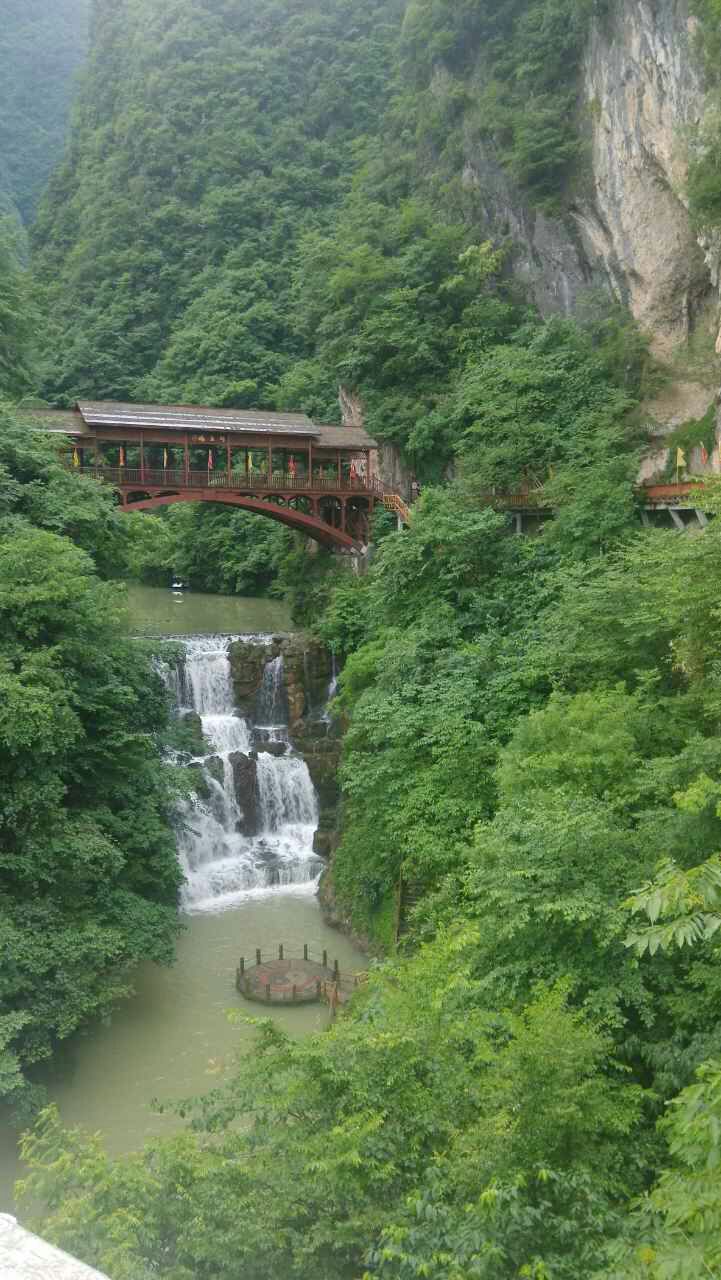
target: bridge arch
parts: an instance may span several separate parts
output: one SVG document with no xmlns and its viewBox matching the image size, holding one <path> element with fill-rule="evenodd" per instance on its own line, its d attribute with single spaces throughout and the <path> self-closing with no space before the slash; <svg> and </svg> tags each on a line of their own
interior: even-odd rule
<svg viewBox="0 0 721 1280">
<path fill-rule="evenodd" d="M 152 510 L 179 502 L 212 502 L 237 507 L 275 520 L 291 528 L 297 529 L 325 546 L 350 551 L 357 550 L 358 545 L 351 535 L 317 517 L 295 509 L 286 504 L 282 506 L 272 501 L 221 490 L 206 490 L 194 492 L 174 493 L 159 493 L 138 497 L 134 494 L 128 494 L 129 500 L 122 502 L 121 510 L 127 512 Z"/>
</svg>

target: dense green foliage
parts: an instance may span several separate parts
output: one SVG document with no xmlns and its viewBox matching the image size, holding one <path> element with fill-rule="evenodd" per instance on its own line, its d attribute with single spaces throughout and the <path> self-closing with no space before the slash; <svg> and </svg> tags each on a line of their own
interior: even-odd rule
<svg viewBox="0 0 721 1280">
<path fill-rule="evenodd" d="M 28 1093 L 27 1069 L 49 1056 L 55 1044 L 88 1020 L 108 1012 L 119 996 L 130 993 L 132 965 L 147 956 L 166 963 L 172 958 L 179 873 L 168 819 L 172 798 L 157 744 L 167 716 L 165 691 L 152 666 L 152 655 L 129 638 L 116 586 L 102 581 L 97 572 L 115 562 L 122 536 L 112 497 L 93 481 L 79 479 L 59 465 L 54 446 L 4 414 L 0 422 L 0 968 L 0 1091 L 21 1107 Z"/>
<path fill-rule="evenodd" d="M 3 0 L 0 48 L 0 206 L 7 201 L 18 210 L 26 223 L 30 221 L 52 168 L 59 163 L 63 153 L 68 112 L 76 74 L 86 56 L 89 0 Z"/>
<path fill-rule="evenodd" d="M 260 6 L 247 0 L 185 0 L 169 5 L 163 0 L 100 1 L 96 9 L 92 52 L 68 160 L 54 177 L 35 235 L 37 271 L 42 282 L 51 358 L 44 375 L 44 390 L 64 401 L 91 393 L 117 399 L 144 398 L 246 406 L 271 402 L 276 382 L 299 354 L 287 304 L 294 249 L 303 231 L 328 223 L 349 181 L 356 140 L 375 125 L 383 107 L 400 4 L 368 0 L 320 0 L 310 6 L 297 0 L 281 0 Z"/>
<path fill-rule="evenodd" d="M 29 296 L 27 273 L 20 260 L 21 246 L 19 229 L 12 218 L 0 218 L 0 401 L 21 396 L 31 385 L 35 341 L 32 305 Z"/>
<path fill-rule="evenodd" d="M 140 666 L 146 696 L 141 715 L 126 645 L 85 553 L 151 581 L 175 569 L 208 589 L 255 591 L 275 577 L 344 663 L 337 706 L 343 717 L 343 831 L 326 886 L 339 914 L 379 950 L 393 951 L 399 883 L 420 894 L 414 911 L 400 914 L 400 944 L 329 1032 L 298 1043 L 261 1023 L 258 1046 L 210 1097 L 187 1102 L 188 1130 L 126 1160 L 111 1162 L 94 1139 L 63 1132 L 51 1111 L 27 1139 L 27 1205 L 46 1234 L 121 1280 L 359 1280 L 574 1280 L 578 1278 L 682 1280 L 719 1270 L 719 851 L 721 847 L 721 657 L 715 584 L 721 567 L 721 521 L 689 537 L 640 526 L 633 491 L 639 452 L 638 408 L 650 375 L 644 339 L 617 307 L 590 297 L 575 320 L 539 318 L 508 274 L 505 249 L 480 232 L 476 196 L 458 185 L 461 130 L 476 130 L 535 203 L 556 202 L 580 162 L 573 75 L 592 5 L 579 2 L 271 0 L 99 0 L 90 70 L 67 163 L 54 180 L 36 234 L 36 268 L 46 327 L 43 391 L 60 404 L 81 393 L 303 408 L 321 418 L 333 412 L 339 382 L 362 398 L 373 435 L 400 446 L 424 484 L 407 531 L 382 529 L 371 571 L 361 579 L 328 571 L 329 556 L 310 557 L 273 524 L 214 509 L 176 508 L 161 518 L 128 517 L 121 533 L 105 497 L 44 461 L 41 482 L 10 453 L 6 498 L 18 547 L 3 554 L 15 678 L 43 685 L 5 732 L 36 733 L 34 776 L 57 797 L 44 859 L 67 837 L 71 867 L 95 913 L 98 841 L 110 844 L 101 924 L 118 946 L 117 982 L 151 930 L 157 957 L 167 949 L 174 874 L 159 832 L 154 898 L 140 881 L 140 848 L 163 814 L 149 735 L 162 726 L 160 693 Z M 30 831 L 14 875 L 49 875 L 36 846 L 19 738 L 7 755 L 17 832 Z M 83 733 L 93 705 L 117 748 L 102 798 L 66 774 L 76 749 L 93 764 L 106 739 Z M 521 539 L 486 497 L 521 485 L 534 492 L 537 512 Z M 10 1007 L 7 1037 L 45 1052 L 60 1028 Z M 13 588 L 28 545 L 58 568 L 40 600 L 37 574 Z M 119 816 L 129 784 L 147 807 L 128 850 Z M 74 998 L 89 1015 L 111 996 L 103 967 Z M 134 894 L 129 937 L 112 934 L 122 894 Z M 81 687 L 74 661 L 104 644 Z M 18 919 L 37 908 L 24 880 L 17 893 Z M 18 1061 L 6 1055 L 3 1076 L 16 1088 Z"/>
<path fill-rule="evenodd" d="M 689 205 L 692 216 L 701 230 L 712 230 L 721 223 L 721 78 L 719 74 L 719 54 L 721 50 L 721 8 L 717 0 L 693 0 L 692 10 L 698 21 L 695 40 L 699 63 L 705 79 L 706 96 L 703 115 L 689 130 L 689 160 L 688 191 Z"/>
<path fill-rule="evenodd" d="M 517 0 L 508 3 L 486 0 L 409 0 L 404 21 L 402 53 L 406 76 L 413 89 L 412 108 L 421 145 L 452 162 L 459 142 L 459 120 L 468 136 L 492 144 L 503 167 L 532 203 L 555 209 L 582 155 L 578 100 L 577 72 L 595 4 L 593 0 Z"/>
<path fill-rule="evenodd" d="M 575 110 L 575 73 L 592 6 L 585 0 L 538 2 L 379 0 L 276 0 L 261 6 L 242 0 L 184 0 L 169 7 L 156 0 L 99 1 L 90 60 L 67 161 L 53 179 L 35 235 L 35 257 L 46 324 L 42 393 L 61 403 L 91 393 L 99 397 L 302 406 L 322 417 L 335 416 L 337 376 L 370 398 L 373 426 L 386 439 L 402 440 L 446 391 L 449 374 L 472 344 L 499 337 L 507 317 L 501 306 L 479 302 L 479 288 L 495 263 L 491 249 L 479 252 L 481 212 L 457 186 L 459 129 L 482 133 L 522 188 L 541 203 L 559 196 L 579 154 L 578 132 L 567 125 Z M 423 427 L 427 455 L 434 424 Z"/>
<path fill-rule="evenodd" d="M 172 574 L 176 574 L 195 589 L 220 593 L 261 596 L 268 592 L 281 593 L 278 578 L 285 568 L 292 540 L 288 531 L 279 524 L 241 511 L 229 511 L 220 507 L 205 507 L 201 504 L 182 504 L 170 509 L 161 517 L 133 513 L 125 518 L 123 529 L 122 565 L 127 576 L 149 584 L 167 585 Z"/>
<path fill-rule="evenodd" d="M 475 936 L 471 933 L 441 938 L 388 980 L 381 974 L 372 980 L 358 1016 L 320 1037 L 295 1043 L 265 1022 L 255 1051 L 227 1087 L 193 1108 L 198 1131 L 155 1145 L 123 1167 L 111 1164 L 93 1142 L 61 1132 L 51 1112 L 24 1147 L 33 1171 L 26 1188 L 31 1196 L 50 1197 L 53 1208 L 42 1229 L 108 1270 L 114 1280 L 142 1280 L 153 1273 L 175 1280 L 219 1277 L 276 1280 L 310 1276 L 348 1280 L 362 1273 L 364 1251 L 373 1276 L 476 1276 L 511 1280 L 545 1256 L 558 1277 L 576 1278 L 578 1262 L 593 1260 L 620 1186 L 634 1185 L 619 1165 L 619 1138 L 632 1134 L 638 1121 L 639 1093 L 614 1077 L 610 1041 L 568 1008 L 562 990 L 539 994 L 523 1015 L 490 1016 L 471 968 Z M 231 1124 L 237 1116 L 254 1117 L 251 1132 Z M 585 1236 L 571 1254 L 568 1236 L 581 1228 Z"/>
</svg>

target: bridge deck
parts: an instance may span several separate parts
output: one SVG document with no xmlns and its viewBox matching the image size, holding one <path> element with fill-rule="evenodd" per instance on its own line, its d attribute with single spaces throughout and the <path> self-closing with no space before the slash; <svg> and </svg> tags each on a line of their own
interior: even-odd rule
<svg viewBox="0 0 721 1280">
<path fill-rule="evenodd" d="M 271 518 L 303 533 L 324 545 L 346 551 L 359 551 L 369 542 L 370 518 L 376 505 L 391 505 L 401 521 L 407 523 L 409 514 L 399 495 L 387 493 L 384 486 L 377 478 L 338 469 L 332 477 L 309 473 L 274 472 L 270 474 L 251 467 L 226 469 L 161 468 L 95 465 L 79 459 L 77 449 L 70 464 L 76 473 L 112 484 L 120 493 L 122 508 L 125 512 L 154 510 L 179 502 L 212 502 L 230 505 Z"/>
</svg>

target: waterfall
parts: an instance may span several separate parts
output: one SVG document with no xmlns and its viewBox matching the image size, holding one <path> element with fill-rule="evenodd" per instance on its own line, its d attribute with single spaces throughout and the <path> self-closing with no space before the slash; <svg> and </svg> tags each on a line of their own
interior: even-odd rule
<svg viewBox="0 0 721 1280">
<path fill-rule="evenodd" d="M 331 670 L 331 679 L 327 688 L 324 706 L 321 715 L 321 719 L 328 729 L 332 723 L 332 718 L 329 710 L 329 706 L 332 700 L 336 696 L 338 689 L 338 672 L 335 651 L 332 651 L 331 658 L 332 663 Z"/>
<path fill-rule="evenodd" d="M 261 687 L 257 699 L 257 724 L 259 728 L 267 730 L 276 730 L 287 726 L 288 714 L 284 683 L 284 667 L 282 654 L 265 665 Z"/>
<path fill-rule="evenodd" d="M 189 637 L 183 642 L 184 654 L 178 666 L 165 674 L 179 713 L 193 711 L 199 715 L 209 752 L 183 761 L 199 772 L 203 785 L 180 802 L 177 821 L 178 853 L 186 878 L 181 901 L 186 911 L 222 910 L 252 892 L 267 892 L 279 886 L 314 885 L 323 865 L 313 853 L 313 839 L 318 823 L 317 799 L 306 763 L 293 751 L 288 738 L 288 715 L 282 656 L 266 662 L 253 723 L 235 713 L 229 653 L 232 637 Z"/>
</svg>

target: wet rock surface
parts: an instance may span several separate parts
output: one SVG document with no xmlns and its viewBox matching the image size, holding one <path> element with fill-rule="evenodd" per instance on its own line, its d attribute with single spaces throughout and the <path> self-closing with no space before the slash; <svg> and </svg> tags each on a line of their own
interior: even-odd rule
<svg viewBox="0 0 721 1280">
<path fill-rule="evenodd" d="M 282 758 L 290 748 L 302 756 L 308 768 L 319 802 L 319 823 L 312 847 L 317 856 L 328 860 L 336 849 L 340 792 L 337 777 L 341 746 L 339 724 L 328 717 L 326 707 L 333 674 L 333 655 L 317 640 L 302 633 L 276 634 L 261 641 L 241 639 L 231 643 L 229 654 L 234 693 L 239 713 L 252 717 L 255 721 L 254 750 Z M 257 765 L 254 774 L 253 757 L 232 757 L 237 801 L 244 814 L 243 834 L 257 833 L 258 810 Z M 282 659 L 281 687 L 277 696 L 283 719 L 287 716 L 289 741 L 274 740 L 272 729 L 256 723 L 264 718 L 259 708 L 262 702 L 266 669 L 278 658 Z"/>
<path fill-rule="evenodd" d="M 249 836 L 256 835 L 259 831 L 259 801 L 257 777 L 257 754 L 253 753 L 249 755 L 239 752 L 231 754 L 229 758 L 233 773 L 233 782 L 235 797 L 242 815 L 239 825 L 240 833 Z"/>
</svg>

